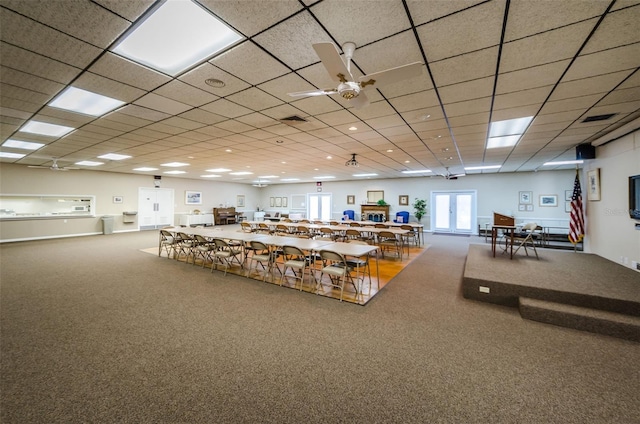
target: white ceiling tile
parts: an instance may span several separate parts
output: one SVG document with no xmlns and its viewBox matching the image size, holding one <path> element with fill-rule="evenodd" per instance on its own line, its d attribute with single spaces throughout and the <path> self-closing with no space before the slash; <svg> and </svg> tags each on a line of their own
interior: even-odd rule
<svg viewBox="0 0 640 424">
<path fill-rule="evenodd" d="M 543 65 L 512 72 L 502 73 L 499 76 L 496 90 L 496 94 L 502 94 L 524 90 L 548 86 L 553 86 L 558 80 L 570 62 L 568 60 L 551 64 Z"/>
<path fill-rule="evenodd" d="M 489 77 L 495 73 L 498 51 L 498 47 L 486 49 L 479 51 L 444 60 L 431 64 L 431 69 L 435 82 L 437 86 L 445 86 L 467 81 Z"/>
<path fill-rule="evenodd" d="M 151 109 L 169 114 L 180 114 L 192 108 L 191 106 L 153 93 L 149 93 L 134 102 L 135 105 L 142 106 Z"/>
<path fill-rule="evenodd" d="M 152 90 L 163 84 L 168 82 L 170 78 L 150 69 L 136 64 L 112 53 L 107 53 L 95 62 L 89 69 L 90 72 L 145 90 Z"/>
<path fill-rule="evenodd" d="M 601 52 L 583 55 L 579 56 L 573 64 L 563 79 L 563 81 L 567 81 L 614 72 L 625 70 L 631 70 L 640 66 L 640 43 L 636 43 L 631 45 L 615 48 Z"/>
<path fill-rule="evenodd" d="M 80 69 L 71 66 L 54 60 L 44 56 L 2 42 L 0 45 L 0 63 L 5 64 L 10 64 L 11 69 L 23 72 L 34 76 L 38 76 L 56 82 L 66 84 L 72 80 L 80 73 Z"/>
<path fill-rule="evenodd" d="M 218 99 L 218 96 L 209 93 L 178 80 L 174 80 L 154 90 L 154 93 L 167 98 L 196 107 L 209 103 Z"/>
<path fill-rule="evenodd" d="M 457 12 L 462 11 L 473 6 L 485 2 L 482 0 L 466 0 L 444 1 L 438 1 L 430 2 L 423 0 L 407 0 L 406 2 L 415 25 L 420 25 Z"/>
<path fill-rule="evenodd" d="M 290 72 L 287 68 L 266 53 L 251 41 L 246 41 L 211 60 L 210 63 L 238 77 L 244 81 L 252 85 L 256 85 L 268 80 L 275 78 Z"/>
<path fill-rule="evenodd" d="M 230 118 L 234 118 L 243 115 L 248 114 L 252 112 L 252 110 L 237 104 L 225 99 L 220 99 L 208 104 L 201 107 L 201 109 L 223 116 Z"/>
<path fill-rule="evenodd" d="M 276 106 L 282 104 L 281 100 L 255 87 L 228 96 L 225 98 L 233 102 L 254 110 L 261 110 L 271 108 Z"/>
<path fill-rule="evenodd" d="M 640 31 L 637 26 L 640 21 L 640 4 L 617 12 L 609 13 L 605 18 L 589 41 L 582 53 L 586 54 L 613 48 L 622 44 L 631 44 L 640 42 Z"/>
</svg>

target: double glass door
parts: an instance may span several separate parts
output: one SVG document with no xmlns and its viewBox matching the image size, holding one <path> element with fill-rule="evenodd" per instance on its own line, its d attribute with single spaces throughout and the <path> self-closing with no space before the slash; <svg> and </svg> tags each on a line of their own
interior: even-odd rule
<svg viewBox="0 0 640 424">
<path fill-rule="evenodd" d="M 431 197 L 431 227 L 435 232 L 471 234 L 477 219 L 476 210 L 476 195 L 475 191 L 457 191 L 453 192 L 432 192 Z"/>
<path fill-rule="evenodd" d="M 310 220 L 314 220 L 331 221 L 331 204 L 332 198 L 331 194 L 308 194 L 308 206 L 307 215 Z"/>
</svg>

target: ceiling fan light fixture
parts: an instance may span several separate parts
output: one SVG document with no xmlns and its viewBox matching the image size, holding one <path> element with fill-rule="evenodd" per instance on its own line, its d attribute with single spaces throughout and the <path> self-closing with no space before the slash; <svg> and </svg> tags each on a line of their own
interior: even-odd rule
<svg viewBox="0 0 640 424">
<path fill-rule="evenodd" d="M 356 153 L 352 154 L 352 158 L 350 160 L 346 161 L 345 166 L 355 167 L 359 167 L 359 164 L 357 160 L 356 159 Z"/>
<path fill-rule="evenodd" d="M 360 84 L 350 81 L 341 83 L 338 87 L 338 92 L 344 99 L 350 100 L 358 96 L 360 92 Z"/>
</svg>

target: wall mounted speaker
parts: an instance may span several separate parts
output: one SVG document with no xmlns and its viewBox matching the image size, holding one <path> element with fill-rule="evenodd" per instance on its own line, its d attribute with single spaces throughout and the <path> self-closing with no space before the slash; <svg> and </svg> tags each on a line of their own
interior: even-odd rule
<svg viewBox="0 0 640 424">
<path fill-rule="evenodd" d="M 587 160 L 596 158 L 596 148 L 590 144 L 582 144 L 577 146 L 576 147 L 576 160 Z"/>
</svg>

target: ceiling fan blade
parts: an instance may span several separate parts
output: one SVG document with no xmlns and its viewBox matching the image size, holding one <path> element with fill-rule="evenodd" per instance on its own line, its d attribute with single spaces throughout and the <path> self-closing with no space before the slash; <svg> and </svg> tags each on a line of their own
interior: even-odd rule
<svg viewBox="0 0 640 424">
<path fill-rule="evenodd" d="M 417 62 L 410 64 L 401 66 L 370 74 L 360 77 L 359 81 L 362 88 L 373 86 L 377 88 L 382 85 L 389 84 L 418 76 L 422 73 L 423 63 L 421 62 Z"/>
<path fill-rule="evenodd" d="M 318 43 L 313 45 L 313 47 L 332 79 L 337 82 L 354 81 L 353 77 L 342 59 L 336 46 L 332 43 Z"/>
<path fill-rule="evenodd" d="M 329 95 L 337 93 L 337 89 L 323 89 L 319 90 L 313 90 L 297 92 L 292 93 L 288 93 L 289 96 L 294 97 L 315 96 L 325 95 Z"/>
<path fill-rule="evenodd" d="M 349 101 L 350 104 L 354 106 L 355 109 L 360 109 L 369 105 L 369 100 L 364 92 L 361 91 L 358 95 L 358 96 L 350 100 Z"/>
</svg>

